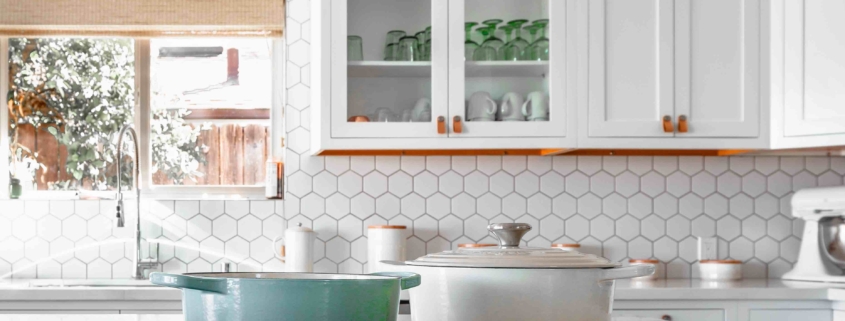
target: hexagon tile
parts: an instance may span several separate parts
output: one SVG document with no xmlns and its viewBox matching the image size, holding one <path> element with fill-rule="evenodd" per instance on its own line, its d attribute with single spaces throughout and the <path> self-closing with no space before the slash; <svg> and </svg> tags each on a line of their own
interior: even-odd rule
<svg viewBox="0 0 845 321">
<path fill-rule="evenodd" d="M 840 158 L 814 157 L 549 157 L 502 156 L 372 157 L 310 157 L 310 13 L 304 0 L 289 0 L 288 21 L 300 30 L 287 39 L 289 77 L 285 86 L 287 125 L 286 177 L 289 186 L 286 201 L 142 201 L 142 233 L 145 239 L 143 252 L 159 259 L 163 271 L 179 272 L 217 270 L 223 260 L 244 271 L 276 271 L 284 268 L 273 254 L 272 238 L 281 236 L 287 224 L 302 224 L 320 232 L 314 251 L 316 271 L 358 273 L 366 270 L 367 226 L 375 224 L 407 225 L 408 259 L 470 242 L 492 242 L 483 227 L 492 222 L 530 222 L 535 230 L 525 236 L 525 245 L 547 246 L 551 243 L 582 242 L 587 250 L 619 262 L 632 258 L 656 258 L 666 263 L 668 277 L 687 278 L 696 276 L 696 236 L 720 237 L 720 257 L 743 260 L 756 276 L 776 276 L 791 267 L 797 256 L 803 224 L 791 218 L 788 203 L 793 192 L 805 186 L 844 184 L 845 162 Z M 130 267 L 132 228 L 112 228 L 111 201 L 0 201 L 0 278 L 127 278 Z"/>
</svg>

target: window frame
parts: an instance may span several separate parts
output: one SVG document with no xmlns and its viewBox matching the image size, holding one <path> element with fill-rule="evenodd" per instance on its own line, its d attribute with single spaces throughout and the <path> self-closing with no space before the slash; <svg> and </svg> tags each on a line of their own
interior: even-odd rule
<svg viewBox="0 0 845 321">
<path fill-rule="evenodd" d="M 148 199 L 184 200 L 223 199 L 242 199 L 255 200 L 266 199 L 264 186 L 223 185 L 167 186 L 153 185 L 151 172 L 152 160 L 150 133 L 151 102 L 150 81 L 151 62 L 150 49 L 151 38 L 133 38 L 135 53 L 135 114 L 133 125 L 138 133 L 140 158 L 140 188 L 142 197 Z M 281 161 L 284 157 L 284 125 L 285 65 L 285 46 L 283 38 L 271 38 L 273 51 L 272 56 L 272 103 L 270 111 L 270 128 L 271 150 L 268 156 Z M 0 114 L 0 199 L 8 199 L 10 179 L 9 172 L 9 156 L 8 114 L 5 110 L 5 98 L 8 94 L 9 48 L 9 37 L 0 37 L 0 95 L 4 102 L 4 109 Z M 111 199 L 116 198 L 116 191 L 37 191 L 25 193 L 20 199 L 58 200 L 63 199 L 73 200 L 86 198 Z M 135 193 L 123 193 L 129 196 Z"/>
</svg>

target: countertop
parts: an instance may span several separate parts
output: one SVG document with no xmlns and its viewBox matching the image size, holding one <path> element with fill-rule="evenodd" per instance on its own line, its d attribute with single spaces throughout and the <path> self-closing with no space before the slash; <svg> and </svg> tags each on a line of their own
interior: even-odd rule
<svg viewBox="0 0 845 321">
<path fill-rule="evenodd" d="M 616 282 L 615 300 L 619 301 L 636 300 L 660 300 L 664 301 L 681 300 L 816 300 L 845 301 L 845 283 L 834 283 L 787 281 L 779 279 L 749 279 L 732 282 L 703 281 L 698 279 L 666 279 L 647 282 L 624 280 Z"/>
<path fill-rule="evenodd" d="M 648 282 L 618 281 L 615 292 L 615 300 L 621 301 L 634 300 L 813 300 L 845 301 L 845 284 L 789 281 L 774 279 L 749 279 L 736 282 L 709 282 L 697 280 L 673 279 Z M 0 301 L 177 301 L 181 300 L 181 292 L 177 289 L 151 286 L 148 281 L 124 280 L 54 280 L 39 279 L 35 280 L 0 280 Z"/>
</svg>

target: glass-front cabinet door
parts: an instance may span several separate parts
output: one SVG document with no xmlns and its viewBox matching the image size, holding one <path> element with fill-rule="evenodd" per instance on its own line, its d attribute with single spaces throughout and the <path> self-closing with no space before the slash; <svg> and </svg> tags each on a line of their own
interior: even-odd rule
<svg viewBox="0 0 845 321">
<path fill-rule="evenodd" d="M 464 122 L 459 130 L 450 131 L 450 137 L 566 137 L 568 121 L 575 113 L 568 115 L 567 106 L 575 106 L 574 95 L 567 95 L 567 86 L 575 81 L 574 47 L 570 40 L 575 28 L 569 26 L 568 14 L 574 14 L 574 1 L 556 0 L 449 0 L 449 97 L 450 125 L 457 130 L 456 122 Z"/>
<path fill-rule="evenodd" d="M 421 0 L 407 1 L 385 0 L 330 0 L 331 56 L 331 138 L 448 138 L 445 120 L 448 116 L 447 90 L 448 68 L 447 46 L 448 0 Z M 438 125 L 438 118 L 444 121 Z"/>
</svg>

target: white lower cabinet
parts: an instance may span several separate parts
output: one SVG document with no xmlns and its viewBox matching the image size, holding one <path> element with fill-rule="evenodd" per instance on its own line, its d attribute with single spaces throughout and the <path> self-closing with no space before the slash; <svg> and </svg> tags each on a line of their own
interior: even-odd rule
<svg viewBox="0 0 845 321">
<path fill-rule="evenodd" d="M 726 321 L 725 310 L 717 309 L 710 309 L 706 310 L 617 310 L 612 313 L 613 317 L 625 317 L 648 318 L 671 321 Z"/>
<path fill-rule="evenodd" d="M 612 317 L 644 318 L 648 320 L 689 321 L 845 321 L 844 315 L 840 316 L 843 312 L 836 302 L 821 300 L 727 300 L 615 300 Z"/>
<path fill-rule="evenodd" d="M 829 310 L 793 310 L 771 309 L 764 310 L 754 310 L 750 311 L 748 321 L 798 321 L 833 320 L 833 311 Z"/>
</svg>

